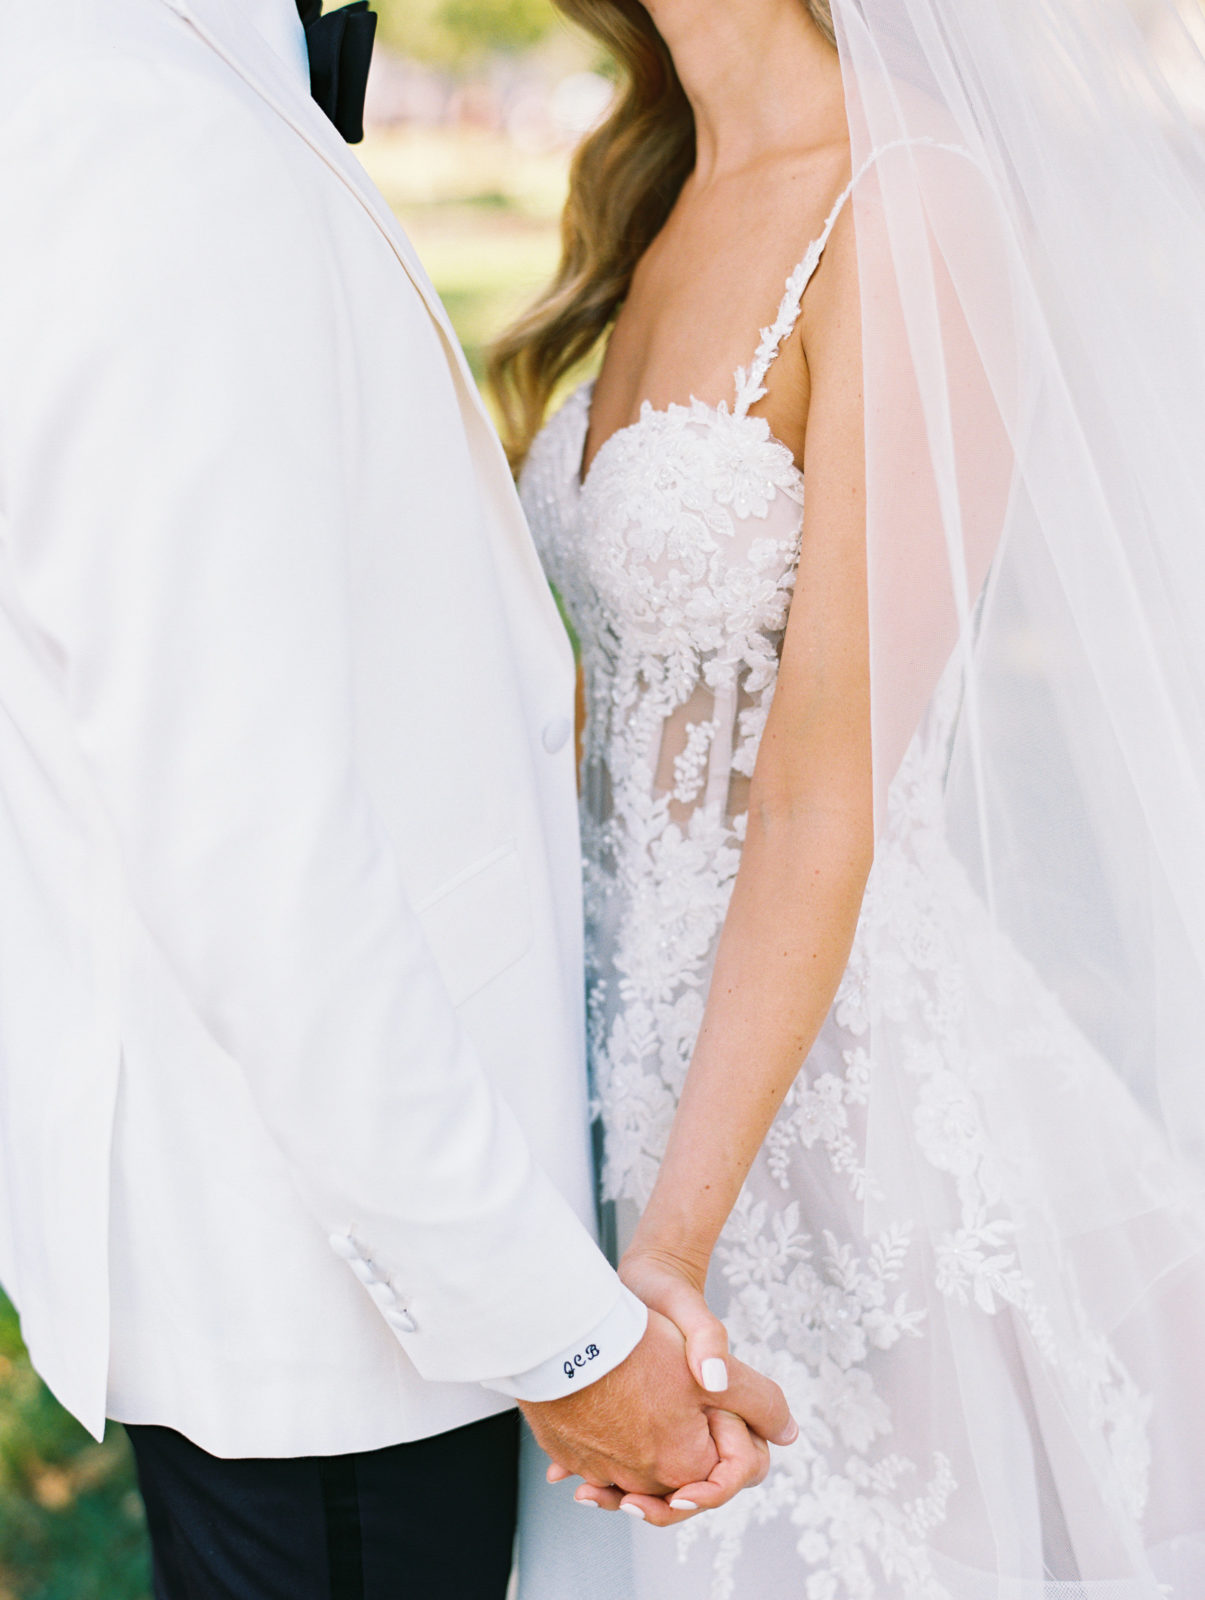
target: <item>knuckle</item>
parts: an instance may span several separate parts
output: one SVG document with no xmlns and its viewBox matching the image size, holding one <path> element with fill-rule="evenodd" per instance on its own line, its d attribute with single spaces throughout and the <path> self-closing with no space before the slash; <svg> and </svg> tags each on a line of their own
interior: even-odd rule
<svg viewBox="0 0 1205 1600">
<path fill-rule="evenodd" d="M 685 1484 L 706 1481 L 716 1462 L 701 1454 L 669 1456 L 661 1466 L 662 1474 L 668 1483 L 675 1487 L 680 1487 Z"/>
</svg>

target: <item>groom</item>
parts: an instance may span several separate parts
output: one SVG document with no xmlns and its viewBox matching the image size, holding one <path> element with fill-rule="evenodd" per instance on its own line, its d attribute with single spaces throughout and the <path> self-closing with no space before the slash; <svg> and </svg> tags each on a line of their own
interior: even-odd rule
<svg viewBox="0 0 1205 1600">
<path fill-rule="evenodd" d="M 515 1399 L 567 1466 L 653 1494 L 706 1475 L 717 1462 L 703 1409 L 720 1399 L 768 1437 L 788 1430 L 780 1394 L 735 1364 L 727 1396 L 706 1395 L 689 1376 L 678 1331 L 633 1300 L 594 1244 L 583 1063 L 571 653 L 519 511 L 505 463 L 445 316 L 407 241 L 345 147 L 366 58 L 363 13 L 313 26 L 316 104 L 295 0 L 41 0 L 4 10 L 0 46 L 0 1279 L 18 1306 L 33 1359 L 61 1401 L 98 1435 L 107 1415 L 130 1426 L 147 1505 L 160 1599 L 499 1600 L 509 1567 L 515 1498 Z"/>
</svg>

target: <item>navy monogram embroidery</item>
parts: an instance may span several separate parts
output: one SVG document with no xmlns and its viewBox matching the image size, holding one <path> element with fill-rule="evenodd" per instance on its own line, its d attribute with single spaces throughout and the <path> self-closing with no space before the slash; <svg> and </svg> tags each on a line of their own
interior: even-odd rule
<svg viewBox="0 0 1205 1600">
<path fill-rule="evenodd" d="M 564 1370 L 566 1377 L 572 1380 L 576 1377 L 576 1370 L 583 1368 L 596 1359 L 601 1354 L 597 1345 L 591 1344 L 585 1347 L 584 1351 L 577 1354 L 571 1359 L 566 1359 L 564 1363 Z"/>
</svg>

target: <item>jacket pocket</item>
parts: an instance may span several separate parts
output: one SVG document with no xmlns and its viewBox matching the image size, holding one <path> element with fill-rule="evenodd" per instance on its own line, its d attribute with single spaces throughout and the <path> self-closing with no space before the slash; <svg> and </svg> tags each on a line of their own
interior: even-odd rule
<svg viewBox="0 0 1205 1600">
<path fill-rule="evenodd" d="M 525 955 L 533 938 L 530 902 L 519 853 L 513 845 L 506 845 L 460 873 L 415 907 L 454 1004 L 461 1004 Z"/>
</svg>

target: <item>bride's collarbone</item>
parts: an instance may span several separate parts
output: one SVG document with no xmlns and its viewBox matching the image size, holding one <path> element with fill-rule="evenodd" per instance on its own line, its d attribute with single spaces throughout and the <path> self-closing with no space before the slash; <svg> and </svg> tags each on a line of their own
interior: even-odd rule
<svg viewBox="0 0 1205 1600">
<path fill-rule="evenodd" d="M 592 396 L 586 454 L 588 464 L 611 436 L 637 423 L 646 404 L 658 412 L 698 400 L 712 409 L 735 407 L 737 372 L 750 367 L 764 329 L 772 323 L 791 262 L 776 285 L 768 279 L 769 303 L 759 303 L 752 297 L 718 298 L 711 306 L 687 292 L 680 301 L 669 297 L 640 305 L 625 304 L 611 337 Z M 810 387 L 801 330 L 797 324 L 777 355 L 766 378 L 766 395 L 748 408 L 750 414 L 767 420 L 772 434 L 790 448 L 801 466 Z"/>
<path fill-rule="evenodd" d="M 735 405 L 737 371 L 749 368 L 764 331 L 778 314 L 787 281 L 822 228 L 831 189 L 840 189 L 840 166 L 830 162 L 834 170 L 812 184 L 791 183 L 738 212 L 704 204 L 676 211 L 637 266 L 607 346 L 593 394 L 586 458 L 589 462 L 612 435 L 638 422 L 645 403 L 658 412 L 696 399 L 713 408 Z M 766 374 L 766 395 L 749 407 L 751 415 L 765 417 L 773 434 L 802 459 L 810 386 L 801 328 L 797 322 Z"/>
</svg>

